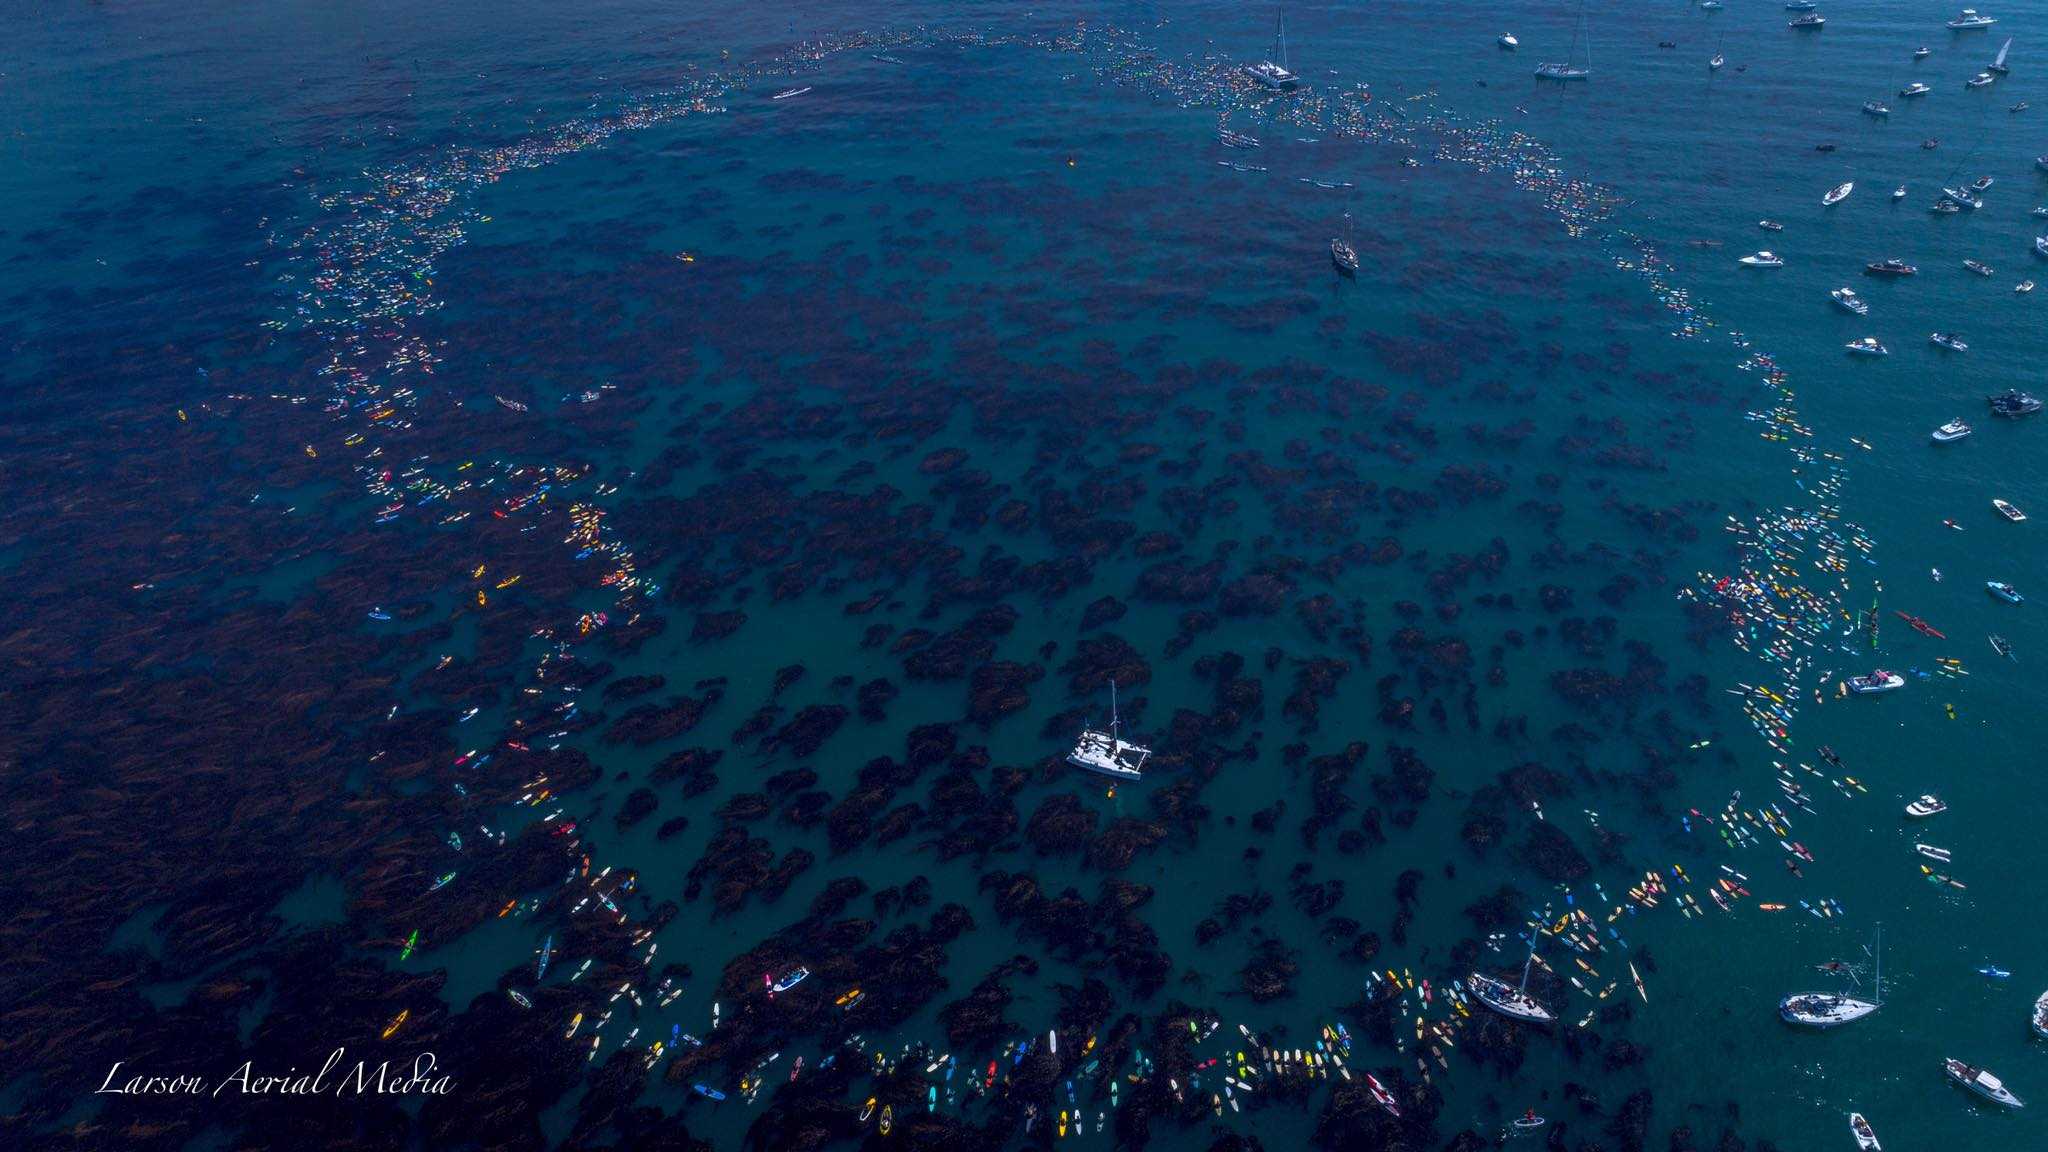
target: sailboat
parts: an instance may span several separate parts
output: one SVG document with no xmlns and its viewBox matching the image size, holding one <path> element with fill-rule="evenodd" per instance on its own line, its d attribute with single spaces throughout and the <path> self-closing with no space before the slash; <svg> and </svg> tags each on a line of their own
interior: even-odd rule
<svg viewBox="0 0 2048 1152">
<path fill-rule="evenodd" d="M 2006 60 L 2012 41 L 2010 36 L 2002 45 L 1994 60 L 1988 67 L 1988 71 L 2002 75 L 2008 74 L 2009 70 L 2006 64 Z"/>
<path fill-rule="evenodd" d="M 1724 65 L 1725 61 L 1721 48 L 1721 44 L 1718 40 L 1716 49 L 1709 61 L 1709 67 L 1710 71 L 1717 71 Z"/>
<path fill-rule="evenodd" d="M 1070 765 L 1118 779 L 1137 781 L 1142 778 L 1142 767 L 1152 750 L 1123 741 L 1120 737 L 1120 720 L 1117 709 L 1116 686 L 1112 679 L 1112 719 L 1107 732 L 1084 728 L 1074 748 L 1066 758 Z"/>
<path fill-rule="evenodd" d="M 1564 82 L 1589 80 L 1591 73 L 1589 44 L 1586 53 L 1586 63 L 1582 66 L 1575 65 L 1572 61 L 1577 52 L 1584 30 L 1583 4 L 1581 5 L 1570 48 L 1565 63 L 1544 62 L 1538 65 L 1534 74 L 1539 78 Z"/>
<path fill-rule="evenodd" d="M 1875 1012 L 1882 1004 L 1881 931 L 1880 925 L 1874 950 L 1876 966 L 1874 986 L 1875 1000 L 1867 1001 L 1833 993 L 1800 993 L 1785 997 L 1779 1004 L 1779 1015 L 1788 1024 L 1825 1029 L 1852 1022 Z"/>
<path fill-rule="evenodd" d="M 1331 260 L 1339 273 L 1347 278 L 1355 276 L 1360 264 L 1359 257 L 1350 239 L 1351 233 L 1351 218 L 1348 212 L 1344 213 L 1345 231 L 1344 236 L 1333 238 L 1330 243 Z"/>
<path fill-rule="evenodd" d="M 1273 58 L 1243 66 L 1242 71 L 1259 84 L 1277 91 L 1291 90 L 1298 86 L 1298 77 L 1286 68 L 1287 56 L 1284 26 L 1284 11 L 1276 8 L 1276 31 Z"/>
<path fill-rule="evenodd" d="M 1467 987 L 1482 1004 L 1507 1017 L 1534 1024 L 1548 1024 L 1555 1021 L 1555 1016 L 1539 1002 L 1526 993 L 1526 984 L 1536 945 L 1533 933 L 1520 984 L 1512 987 L 1500 980 L 1475 972 L 1469 974 L 1466 980 Z"/>
</svg>

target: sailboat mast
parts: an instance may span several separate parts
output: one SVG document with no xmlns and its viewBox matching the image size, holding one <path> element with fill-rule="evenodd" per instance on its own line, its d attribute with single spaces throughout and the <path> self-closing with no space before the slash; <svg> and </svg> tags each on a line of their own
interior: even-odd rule
<svg viewBox="0 0 2048 1152">
<path fill-rule="evenodd" d="M 1288 68 L 1288 64 L 1284 24 L 1284 9 L 1276 8 L 1276 53 L 1280 66 L 1284 69 Z"/>
<path fill-rule="evenodd" d="M 1120 723 L 1117 706 L 1116 682 L 1112 679 L 1110 683 L 1112 691 L 1112 711 L 1111 734 L 1113 740 L 1120 739 L 1119 727 Z"/>
<path fill-rule="evenodd" d="M 1532 931 L 1530 938 L 1530 948 L 1526 958 L 1521 980 L 1518 986 L 1518 992 L 1526 995 L 1526 984 L 1530 968 L 1533 962 L 1533 957 L 1536 945 L 1535 937 Z"/>
<path fill-rule="evenodd" d="M 1876 1002 L 1881 1005 L 1883 1000 L 1882 979 L 1881 936 L 1881 924 L 1877 926 L 1876 939 L 1875 976 L 1874 978 Z"/>
</svg>

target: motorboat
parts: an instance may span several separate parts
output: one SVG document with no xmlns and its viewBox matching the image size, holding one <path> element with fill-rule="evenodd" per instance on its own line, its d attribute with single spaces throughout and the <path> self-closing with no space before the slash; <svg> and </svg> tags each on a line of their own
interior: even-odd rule
<svg viewBox="0 0 2048 1152">
<path fill-rule="evenodd" d="M 1906 805 L 1904 809 L 1906 816 L 1915 819 L 1925 819 L 1945 812 L 1948 806 L 1934 795 L 1927 794 Z"/>
<path fill-rule="evenodd" d="M 1965 8 L 1958 17 L 1947 22 L 1947 27 L 1953 30 L 1976 30 L 1987 29 L 1997 22 L 1995 18 L 1982 15 L 1973 9 Z"/>
<path fill-rule="evenodd" d="M 2019 604 L 2024 602 L 2024 597 L 2010 585 L 1999 581 L 1987 581 L 1986 586 L 1989 593 L 1995 597 L 2008 603 Z"/>
<path fill-rule="evenodd" d="M 1971 89 L 1989 86 L 1995 81 L 1995 77 L 1989 72 L 1981 72 L 1964 82 L 1967 89 Z"/>
<path fill-rule="evenodd" d="M 1881 669 L 1877 669 L 1866 675 L 1846 678 L 1843 683 L 1848 691 L 1855 694 L 1879 694 L 1896 690 L 1904 686 L 1905 680 L 1901 675 Z"/>
<path fill-rule="evenodd" d="M 1519 48 L 1519 40 L 1511 33 L 1503 33 L 1497 39 L 1498 46 L 1505 50 L 1513 51 Z"/>
<path fill-rule="evenodd" d="M 1865 101 L 1861 110 L 1866 114 L 1874 117 L 1883 118 L 1889 116 L 1890 108 L 1877 100 Z"/>
<path fill-rule="evenodd" d="M 2023 522 L 2027 521 L 2027 515 L 2015 506 L 2000 498 L 1993 498 L 1992 503 L 1994 509 L 2010 522 Z"/>
<path fill-rule="evenodd" d="M 1968 351 L 1968 345 L 1953 333 L 1942 332 L 1938 331 L 1930 334 L 1929 341 L 1935 346 L 1957 352 L 1964 352 Z"/>
<path fill-rule="evenodd" d="M 1968 437 L 1974 430 L 1960 418 L 1944 423 L 1931 434 L 1931 439 L 1937 443 L 1949 443 Z"/>
<path fill-rule="evenodd" d="M 2035 1001 L 2031 1024 L 2034 1034 L 2044 1038 L 2048 1038 L 2048 992 L 2044 992 Z"/>
<path fill-rule="evenodd" d="M 2010 1109 L 2024 1108 L 2024 1102 L 2014 1094 L 1993 1074 L 1955 1059 L 1945 1059 L 1945 1071 L 1950 1080 L 1979 1097 Z"/>
<path fill-rule="evenodd" d="M 1891 196 L 1892 200 L 1896 201 L 1904 199 L 1907 195 L 1907 188 L 1904 184 L 1894 190 Z"/>
<path fill-rule="evenodd" d="M 1934 150 L 1939 146 L 1939 142 L 1938 138 L 1927 138 L 1921 142 L 1920 147 L 1924 150 Z"/>
<path fill-rule="evenodd" d="M 1961 207 L 1974 211 L 1982 208 L 1983 202 L 1968 189 L 1963 187 L 1943 187 L 1940 192 L 1943 198 Z"/>
<path fill-rule="evenodd" d="M 1768 250 L 1765 250 L 1739 258 L 1739 263 L 1746 266 L 1760 268 L 1777 268 L 1785 266 L 1783 259 Z"/>
<path fill-rule="evenodd" d="M 1811 11 L 1817 8 L 1816 0 L 1786 0 L 1784 7 L 1786 11 L 1800 12 Z"/>
<path fill-rule="evenodd" d="M 1987 278 L 1995 274 L 1991 267 L 1973 259 L 1965 259 L 1964 266 L 1967 270 Z"/>
<path fill-rule="evenodd" d="M 2042 408 L 2041 402 L 2030 394 L 2016 390 L 2008 390 L 2007 392 L 1986 398 L 1994 415 L 2002 417 L 2015 419 L 2036 413 Z"/>
<path fill-rule="evenodd" d="M 1862 1114 L 1852 1112 L 1849 1116 L 1849 1126 L 1858 1143 L 1859 1152 L 1881 1152 L 1881 1146 L 1872 1128 Z"/>
<path fill-rule="evenodd" d="M 1916 61 L 1923 59 L 1930 54 L 1931 50 L 1924 46 L 1916 48 L 1913 54 L 1913 59 Z"/>
<path fill-rule="evenodd" d="M 2034 239 L 2033 247 L 2034 251 L 2040 255 L 2048 256 L 2048 236 L 2039 236 Z"/>
<path fill-rule="evenodd" d="M 1950 850 L 1923 843 L 1916 843 L 1914 847 L 1917 853 L 1927 858 L 1944 863 L 1950 863 L 1952 854 Z"/>
<path fill-rule="evenodd" d="M 1916 267 L 1896 258 L 1889 258 L 1885 260 L 1866 264 L 1865 273 L 1872 276 L 1894 278 L 1911 276 L 1917 273 Z"/>
<path fill-rule="evenodd" d="M 2028 102 L 2023 100 L 2013 105 L 2009 109 L 2009 113 L 2016 114 L 2027 110 L 2029 106 Z"/>
<path fill-rule="evenodd" d="M 1848 352 L 1855 355 L 1878 356 L 1888 356 L 1888 349 L 1873 336 L 1865 336 L 1852 341 L 1845 345 Z"/>
<path fill-rule="evenodd" d="M 1713 12 L 1722 10 L 1724 6 L 1721 0 L 1701 0 L 1700 7 L 1703 12 Z"/>
<path fill-rule="evenodd" d="M 1760 219 L 1758 222 L 1758 227 L 1768 231 L 1778 232 L 1783 230 L 1784 226 L 1781 222 L 1768 219 Z"/>
<path fill-rule="evenodd" d="M 1973 191 L 1980 194 L 1988 190 L 1996 182 L 1992 176 L 1984 175 L 1975 179 L 1970 186 Z"/>
<path fill-rule="evenodd" d="M 2034 291 L 2035 283 L 2032 279 L 2022 281 L 2015 286 L 2014 292 L 2022 295 Z"/>
<path fill-rule="evenodd" d="M 2037 169 L 2044 172 L 2048 172 L 2048 155 L 2036 156 L 2035 165 Z"/>
<path fill-rule="evenodd" d="M 1825 23 L 1824 17 L 1816 11 L 1809 11 L 1788 22 L 1788 27 L 1797 30 L 1821 30 Z"/>
<path fill-rule="evenodd" d="M 1899 91 L 1898 95 L 1902 98 L 1914 98 L 1926 95 L 1932 91 L 1930 86 L 1921 82 L 1914 82 Z"/>
<path fill-rule="evenodd" d="M 1850 288 L 1843 287 L 1831 291 L 1830 297 L 1840 307 L 1859 316 L 1868 314 L 1869 308 L 1868 303 L 1862 299 Z"/>
<path fill-rule="evenodd" d="M 1075 746 L 1066 758 L 1067 764 L 1116 779 L 1135 781 L 1142 779 L 1142 766 L 1151 753 L 1149 749 L 1123 741 L 1120 737 L 1120 719 L 1117 711 L 1115 682 L 1111 680 L 1112 702 L 1112 718 L 1107 732 L 1084 727 Z"/>
<path fill-rule="evenodd" d="M 1854 181 L 1842 183 L 1825 193 L 1822 200 L 1823 206 L 1832 206 L 1847 198 L 1854 190 Z"/>
</svg>

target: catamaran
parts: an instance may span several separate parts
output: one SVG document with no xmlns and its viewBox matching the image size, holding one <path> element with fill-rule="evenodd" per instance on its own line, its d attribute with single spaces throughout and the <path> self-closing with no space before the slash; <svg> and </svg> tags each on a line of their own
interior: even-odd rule
<svg viewBox="0 0 2048 1152">
<path fill-rule="evenodd" d="M 1530 940 L 1530 950 L 1526 959 L 1520 984 L 1511 987 L 1503 981 L 1475 972 L 1469 974 L 1466 980 L 1467 987 L 1482 1004 L 1509 1018 L 1535 1024 L 1548 1025 L 1556 1020 L 1552 1012 L 1526 993 L 1526 984 L 1536 945 L 1533 934 Z"/>
<path fill-rule="evenodd" d="M 1084 728 L 1075 746 L 1065 759 L 1073 766 L 1118 779 L 1137 781 L 1142 778 L 1142 767 L 1152 750 L 1121 740 L 1120 735 L 1120 718 L 1117 711 L 1116 686 L 1112 679 L 1112 718 L 1107 732 Z"/>
<path fill-rule="evenodd" d="M 1829 993 L 1801 993 L 1785 997 L 1779 1004 L 1779 1015 L 1788 1024 L 1825 1029 L 1847 1024 L 1873 1013 L 1882 1005 L 1881 932 L 1880 927 L 1874 952 L 1876 967 L 1874 986 L 1875 999 L 1870 1001 Z"/>
<path fill-rule="evenodd" d="M 1284 27 L 1284 12 L 1276 9 L 1276 31 L 1273 58 L 1243 66 L 1242 71 L 1253 80 L 1266 87 L 1278 91 L 1291 90 L 1298 86 L 1299 78 L 1287 68 L 1287 52 Z"/>
<path fill-rule="evenodd" d="M 1589 80 L 1591 75 L 1590 56 L 1590 45 L 1587 46 L 1585 65 L 1575 65 L 1573 61 L 1584 33 L 1584 17 L 1582 4 L 1571 44 L 1564 63 L 1549 62 L 1539 63 L 1534 73 L 1538 78 L 1564 82 Z"/>
</svg>

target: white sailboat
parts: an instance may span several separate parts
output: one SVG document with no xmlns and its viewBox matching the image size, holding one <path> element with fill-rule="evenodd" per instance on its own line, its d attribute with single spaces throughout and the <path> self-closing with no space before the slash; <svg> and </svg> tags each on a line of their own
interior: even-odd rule
<svg viewBox="0 0 2048 1152">
<path fill-rule="evenodd" d="M 1586 46 L 1586 63 L 1582 66 L 1572 63 L 1584 33 L 1583 5 L 1581 5 L 1571 44 L 1565 62 L 1559 63 L 1550 62 L 1540 63 L 1534 72 L 1538 78 L 1564 82 L 1589 80 L 1591 75 L 1590 54 L 1590 45 Z"/>
<path fill-rule="evenodd" d="M 1535 1024 L 1548 1024 L 1555 1021 L 1555 1016 L 1538 1001 L 1526 993 L 1526 984 L 1536 945 L 1533 933 L 1521 981 L 1518 986 L 1509 986 L 1503 981 L 1475 972 L 1469 974 L 1466 980 L 1467 987 L 1482 1004 L 1507 1017 Z"/>
<path fill-rule="evenodd" d="M 1875 1000 L 1869 1001 L 1832 993 L 1801 993 L 1785 997 L 1779 1004 L 1779 1015 L 1788 1024 L 1825 1029 L 1852 1022 L 1877 1011 L 1882 1006 L 1881 931 L 1880 925 L 1874 951 L 1876 966 L 1874 988 Z"/>
<path fill-rule="evenodd" d="M 2006 64 L 2007 55 L 2013 41 L 2009 36 L 2001 47 L 1994 60 L 1988 67 L 1989 71 L 2002 75 L 2008 74 L 2009 70 Z"/>
</svg>

